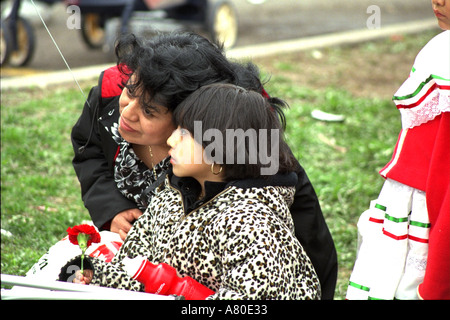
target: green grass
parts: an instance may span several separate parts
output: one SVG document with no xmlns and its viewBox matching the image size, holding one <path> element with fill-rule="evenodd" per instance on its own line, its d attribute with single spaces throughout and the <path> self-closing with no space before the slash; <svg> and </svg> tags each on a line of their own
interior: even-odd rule
<svg viewBox="0 0 450 320">
<path fill-rule="evenodd" d="M 291 107 L 287 112 L 288 126 L 286 134 L 289 144 L 307 172 L 315 188 L 337 248 L 339 263 L 339 275 L 335 299 L 345 299 L 346 288 L 355 257 L 357 234 L 356 223 L 361 213 L 368 208 L 369 202 L 377 196 L 383 182 L 377 172 L 390 158 L 400 127 L 399 115 L 389 98 L 383 99 L 356 97 L 345 91 L 331 87 L 316 89 L 297 85 L 291 78 L 284 76 L 282 71 L 296 69 L 288 63 L 277 64 L 280 72 L 271 72 L 272 77 L 266 89 L 271 95 L 281 97 L 288 101 Z M 70 141 L 70 132 L 81 111 L 84 97 L 75 89 L 62 89 L 14 91 L 2 92 L 1 116 L 1 227 L 13 236 L 1 236 L 1 263 L 2 273 L 24 275 L 48 248 L 64 236 L 68 227 L 81 222 L 89 217 L 81 201 L 79 185 L 71 164 L 73 153 Z M 355 47 L 332 49 L 330 54 L 344 55 L 352 50 L 370 51 L 380 55 L 388 51 L 392 54 L 393 47 L 385 42 L 376 42 Z M 310 114 L 315 109 L 345 115 L 345 121 L 340 123 L 327 123 L 313 119 Z M 418 52 L 423 42 L 413 46 L 414 41 L 407 37 L 407 45 L 396 44 L 395 53 L 401 55 L 406 51 Z M 86 84 L 84 89 L 88 91 L 90 84 Z"/>
<path fill-rule="evenodd" d="M 80 199 L 80 189 L 71 165 L 72 151 L 70 140 L 70 130 L 80 113 L 83 100 L 76 90 L 65 90 L 43 92 L 33 91 L 10 91 L 2 94 L 1 121 L 1 228 L 12 233 L 11 238 L 2 234 L 1 243 L 1 261 L 2 273 L 22 275 L 42 256 L 49 247 L 64 236 L 66 228 L 89 218 Z"/>
<path fill-rule="evenodd" d="M 286 133 L 289 144 L 306 171 L 316 190 L 325 217 L 335 242 L 339 263 L 339 276 L 335 299 L 344 299 L 350 273 L 354 263 L 357 237 L 356 223 L 361 213 L 368 208 L 370 200 L 375 199 L 384 180 L 378 175 L 378 170 L 390 159 L 400 126 L 398 113 L 389 100 L 355 98 L 346 92 L 333 89 L 317 91 L 292 87 L 281 79 L 273 78 L 271 92 L 278 92 L 289 96 L 291 108 L 287 113 L 288 125 Z M 345 114 L 345 121 L 341 123 L 320 122 L 312 118 L 310 114 L 313 109 Z"/>
</svg>

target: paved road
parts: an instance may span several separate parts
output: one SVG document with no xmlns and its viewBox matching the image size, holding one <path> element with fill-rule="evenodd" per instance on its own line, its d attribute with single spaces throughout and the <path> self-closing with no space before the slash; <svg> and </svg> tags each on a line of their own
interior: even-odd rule
<svg viewBox="0 0 450 320">
<path fill-rule="evenodd" d="M 246 0 L 233 0 L 239 14 L 240 30 L 237 46 L 297 38 L 342 31 L 366 28 L 366 23 L 371 13 L 367 13 L 368 6 L 375 5 L 380 8 L 381 27 L 396 23 L 432 18 L 433 14 L 429 0 L 267 0 L 264 4 L 252 5 Z M 43 13 L 46 18 L 49 28 L 69 64 L 73 68 L 106 63 L 110 61 L 102 51 L 88 49 L 82 40 L 79 30 L 67 28 L 66 22 L 70 15 L 62 4 L 57 4 L 45 9 Z M 28 65 L 20 70 L 13 70 L 9 68 L 3 68 L 2 77 L 48 70 L 54 70 L 65 69 L 65 65 L 37 17 L 33 8 L 30 12 L 34 25 L 37 41 L 35 55 Z"/>
</svg>

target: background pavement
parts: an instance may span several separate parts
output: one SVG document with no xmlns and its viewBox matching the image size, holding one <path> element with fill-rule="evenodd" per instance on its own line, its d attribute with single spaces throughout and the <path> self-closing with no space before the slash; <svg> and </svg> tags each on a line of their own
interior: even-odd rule
<svg viewBox="0 0 450 320">
<path fill-rule="evenodd" d="M 255 57 L 292 51 L 318 48 L 326 46 L 365 41 L 397 34 L 416 32 L 437 27 L 429 1 L 418 0 L 267 0 L 264 4 L 252 5 L 246 0 L 232 0 L 237 9 L 239 16 L 240 30 L 237 45 L 227 52 L 227 56 L 235 58 Z M 98 77 L 99 72 L 115 63 L 101 50 L 88 49 L 82 39 L 80 30 L 67 28 L 66 23 L 69 16 L 63 4 L 59 3 L 52 6 L 40 5 L 41 13 L 44 17 L 52 34 L 74 73 L 69 72 L 32 6 L 24 0 L 23 15 L 34 23 L 36 39 L 36 49 L 34 57 L 26 67 L 21 68 L 1 67 L 1 89 L 20 88 L 30 86 L 46 87 L 58 83 L 73 82 L 73 76 L 80 81 Z M 371 14 L 368 9 L 372 4 L 380 7 L 381 29 L 367 29 L 367 20 Z M 2 10 L 8 1 L 2 1 Z"/>
</svg>

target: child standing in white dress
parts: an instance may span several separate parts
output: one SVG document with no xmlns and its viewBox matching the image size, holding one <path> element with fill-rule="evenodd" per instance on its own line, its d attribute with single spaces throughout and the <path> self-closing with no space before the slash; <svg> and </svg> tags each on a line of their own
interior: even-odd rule
<svg viewBox="0 0 450 320">
<path fill-rule="evenodd" d="M 348 288 L 347 299 L 450 299 L 450 30 L 450 0 L 432 0 L 432 6 L 441 28 L 445 31 L 436 36 L 421 50 L 416 59 L 410 75 L 396 93 L 393 99 L 401 114 L 402 128 L 391 161 L 379 172 L 386 180 L 377 200 L 372 201 L 370 209 L 362 214 L 358 223 L 359 245 L 357 257 Z"/>
</svg>

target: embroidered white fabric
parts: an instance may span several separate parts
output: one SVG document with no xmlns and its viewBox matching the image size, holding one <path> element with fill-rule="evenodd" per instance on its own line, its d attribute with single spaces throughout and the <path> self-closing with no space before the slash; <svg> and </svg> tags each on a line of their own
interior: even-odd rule
<svg viewBox="0 0 450 320">
<path fill-rule="evenodd" d="M 396 101 L 396 104 L 409 104 L 414 103 L 426 94 L 431 87 L 437 85 L 427 98 L 414 108 L 408 108 L 400 109 L 402 116 L 402 125 L 404 129 L 415 127 L 430 121 L 444 112 L 450 112 L 450 91 L 448 87 L 450 84 L 450 62 L 449 58 L 450 52 L 450 29 L 437 35 L 427 43 L 417 56 L 415 60 L 413 69 L 410 76 L 394 95 L 398 97 L 404 97 L 413 94 L 423 84 L 425 84 L 420 93 L 408 99 L 401 101 Z"/>
<path fill-rule="evenodd" d="M 409 256 L 407 260 L 406 265 L 409 267 L 419 271 L 425 271 L 427 264 L 427 258 L 422 256 Z"/>
<path fill-rule="evenodd" d="M 403 129 L 409 129 L 420 125 L 428 122 L 432 120 L 444 112 L 450 112 L 450 96 L 437 90 L 428 97 L 418 106 L 414 108 L 408 109 L 402 109 L 400 110 L 402 117 L 402 125 Z"/>
</svg>

